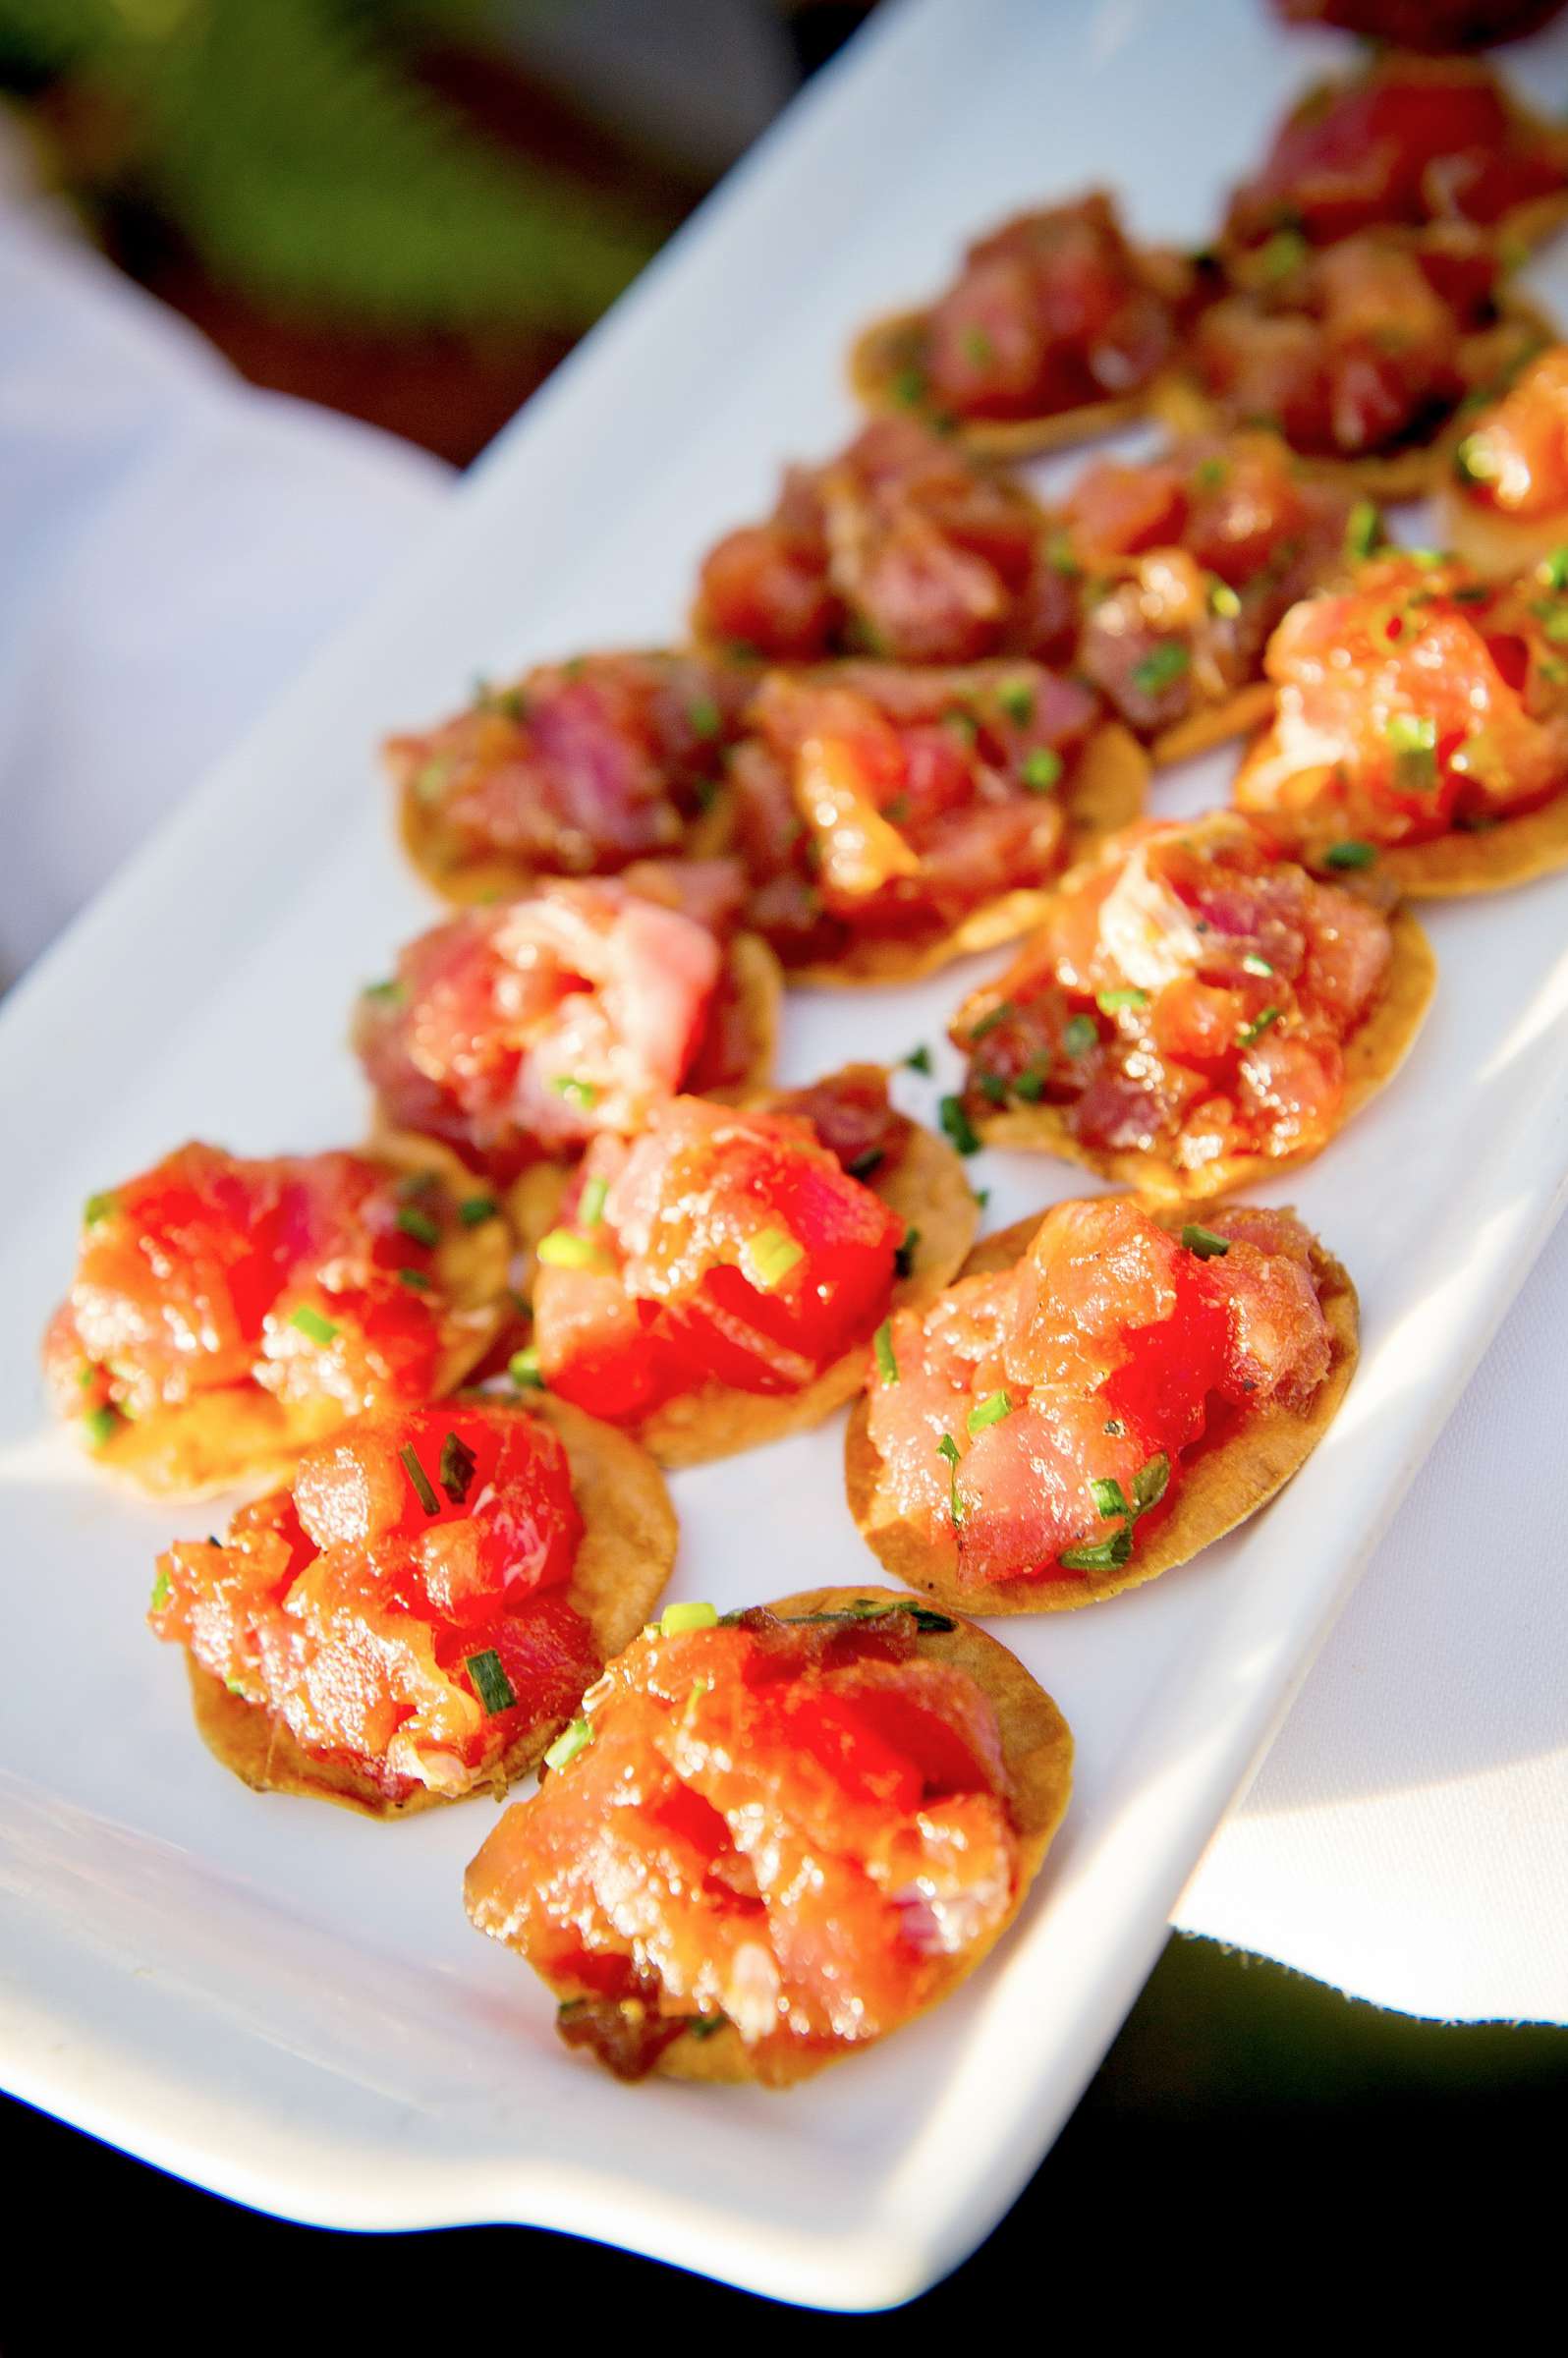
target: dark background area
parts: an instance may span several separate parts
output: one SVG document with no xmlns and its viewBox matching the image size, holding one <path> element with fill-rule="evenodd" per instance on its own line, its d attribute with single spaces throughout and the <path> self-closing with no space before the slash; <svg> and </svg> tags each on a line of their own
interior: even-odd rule
<svg viewBox="0 0 1568 2358">
<path fill-rule="evenodd" d="M 773 112 L 870 11 L 821 0 L 0 0 L 0 82 L 34 176 L 127 270 L 191 316 L 252 379 L 366 417 L 462 464 L 482 446 Z M 1352 2003 L 1301 1978 L 1201 1942 L 1173 1941 L 1063 2137 L 987 2247 L 914 2310 L 879 2320 L 813 2319 L 807 2330 L 907 2332 L 911 2324 L 1012 2336 L 1308 2323 L 1365 2331 L 1385 2307 L 1407 2339 L 1428 2318 L 1451 2331 L 1460 2293 L 1485 2289 L 1506 2309 L 1561 2238 L 1559 2124 L 1568 2088 L 1568 2031 L 1425 2026 Z M 107 2336 L 147 2334 L 165 2352 L 324 2347 L 335 2337 L 420 2349 L 475 2339 L 591 2338 L 799 2329 L 794 2314 L 574 2240 L 505 2226 L 384 2239 L 332 2235 L 262 2218 L 168 2178 L 15 2104 L 0 2108 L 9 2207 L 9 2264 L 0 2279 L 0 2349 L 72 2353 Z"/>
</svg>

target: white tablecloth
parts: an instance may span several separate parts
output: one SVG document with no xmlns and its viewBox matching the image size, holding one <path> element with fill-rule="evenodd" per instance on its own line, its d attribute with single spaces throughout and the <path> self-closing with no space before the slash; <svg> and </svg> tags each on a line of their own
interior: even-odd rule
<svg viewBox="0 0 1568 2358">
<path fill-rule="evenodd" d="M 436 463 L 343 420 L 245 388 L 191 331 L 21 203 L 0 211 L 0 758 L 6 783 L 7 859 L 0 863 L 0 974 L 26 964 L 418 536 L 451 480 Z M 1568 1227 L 1554 1239 L 1310 1678 L 1252 1790 L 1219 1829 L 1176 1915 L 1180 1925 L 1264 1953 L 1387 2006 L 1439 2017 L 1568 2019 L 1568 1553 L 1555 1501 L 1568 1270 Z"/>
</svg>

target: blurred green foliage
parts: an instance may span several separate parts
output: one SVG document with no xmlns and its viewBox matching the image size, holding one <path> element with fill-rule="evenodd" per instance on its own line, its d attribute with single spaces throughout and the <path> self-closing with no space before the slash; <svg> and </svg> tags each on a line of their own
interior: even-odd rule
<svg viewBox="0 0 1568 2358">
<path fill-rule="evenodd" d="M 466 0 L 0 0 L 0 82 L 26 107 L 55 177 L 85 210 L 136 204 L 166 221 L 214 277 L 262 306 L 374 327 L 476 331 L 521 325 L 576 332 L 596 317 L 645 260 L 665 224 L 647 226 L 566 177 L 493 144 L 424 86 L 410 68 L 408 42 L 427 33 L 483 41 L 483 11 Z M 89 109 L 101 127 L 85 169 L 78 142 L 56 138 L 62 90 L 77 122 Z"/>
</svg>

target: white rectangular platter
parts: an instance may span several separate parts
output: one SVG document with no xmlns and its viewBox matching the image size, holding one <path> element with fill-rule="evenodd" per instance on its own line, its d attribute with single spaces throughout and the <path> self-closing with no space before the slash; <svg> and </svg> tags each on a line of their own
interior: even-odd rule
<svg viewBox="0 0 1568 2358">
<path fill-rule="evenodd" d="M 966 233 L 1022 202 L 1101 179 L 1122 189 L 1140 230 L 1197 242 L 1284 100 L 1333 45 L 1279 34 L 1261 0 L 927 1 L 880 16 L 532 406 L 464 489 L 421 554 L 23 987 L 0 1021 L 0 1092 L 12 1137 L 0 1232 L 0 1447 L 9 1663 L 0 1706 L 0 2077 L 20 2095 L 226 2195 L 308 2220 L 365 2229 L 511 2219 L 581 2231 L 795 2301 L 858 2309 L 901 2300 L 934 2280 L 981 2239 L 1036 2164 L 1138 1990 L 1199 1850 L 1255 1760 L 1548 1229 L 1568 1180 L 1568 878 L 1432 915 L 1443 979 L 1432 1017 L 1401 1079 L 1289 1193 L 1355 1274 L 1365 1303 L 1365 1361 L 1347 1407 L 1323 1448 L 1267 1515 L 1180 1573 L 1098 1610 L 1004 1630 L 1065 1709 L 1081 1747 L 1074 1807 L 1017 1934 L 938 2016 L 791 2095 L 615 2085 L 558 2048 L 542 1988 L 463 1919 L 460 1872 L 491 1819 L 484 1801 L 389 1827 L 241 1789 L 199 1748 L 185 1709 L 183 1665 L 140 1626 L 154 1550 L 191 1519 L 125 1503 L 44 1430 L 34 1341 L 66 1280 L 81 1200 L 194 1134 L 254 1153 L 352 1142 L 365 1110 L 342 1036 L 353 992 L 428 915 L 395 854 L 370 748 L 386 726 L 431 717 L 486 674 L 584 646 L 663 640 L 679 628 L 696 556 L 718 531 L 765 506 L 781 460 L 830 450 L 850 426 L 840 356 L 859 319 L 928 289 Z M 675 1480 L 684 1535 L 674 1594 L 733 1604 L 874 1571 L 843 1509 L 839 1427 Z M 965 976 L 912 989 L 791 1002 L 785 1077 L 938 1041 Z M 1059 1166 L 990 1154 L 971 1166 L 997 1225 L 1075 1188 Z M 1224 798 L 1224 756 L 1160 785 L 1173 810 Z M 1561 38 L 1513 53 L 1512 70 L 1548 94 L 1568 80 Z M 930 1112 L 936 1088 L 905 1075 L 908 1109 Z"/>
</svg>

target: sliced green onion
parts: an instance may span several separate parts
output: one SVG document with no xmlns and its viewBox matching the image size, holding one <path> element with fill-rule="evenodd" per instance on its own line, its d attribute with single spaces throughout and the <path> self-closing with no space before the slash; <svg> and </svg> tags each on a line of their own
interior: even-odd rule
<svg viewBox="0 0 1568 2358">
<path fill-rule="evenodd" d="M 396 1225 L 400 1231 L 427 1247 L 433 1247 L 439 1243 L 440 1231 L 438 1223 L 426 1212 L 415 1206 L 403 1206 L 396 1214 Z"/>
<path fill-rule="evenodd" d="M 1376 846 L 1361 839 L 1346 839 L 1328 847 L 1323 856 L 1324 865 L 1330 869 L 1346 870 L 1367 869 L 1374 865 L 1377 857 Z"/>
<path fill-rule="evenodd" d="M 928 1047 L 923 1043 L 910 1052 L 902 1061 L 907 1068 L 929 1077 L 933 1069 L 931 1053 Z"/>
<path fill-rule="evenodd" d="M 543 1755 L 543 1766 L 553 1772 L 559 1772 L 592 1742 L 593 1731 L 590 1722 L 585 1717 L 575 1718 Z"/>
<path fill-rule="evenodd" d="M 1063 765 L 1062 757 L 1051 748 L 1036 748 L 1027 757 L 1023 764 L 1022 773 L 1024 783 L 1032 793 L 1044 795 L 1053 793 L 1062 775 Z"/>
<path fill-rule="evenodd" d="M 1546 588 L 1553 591 L 1560 592 L 1568 589 L 1568 544 L 1554 549 L 1542 560 L 1539 569 L 1540 576 Z"/>
<path fill-rule="evenodd" d="M 466 1667 L 485 1714 L 492 1716 L 513 1708 L 518 1699 L 497 1654 L 492 1650 L 485 1650 L 466 1658 Z"/>
<path fill-rule="evenodd" d="M 961 707 L 955 707 L 942 715 L 944 724 L 950 727 L 972 748 L 976 743 L 979 735 L 979 723 L 973 713 Z"/>
<path fill-rule="evenodd" d="M 1230 1241 L 1199 1223 L 1188 1223 L 1182 1227 L 1180 1240 L 1183 1248 L 1193 1253 L 1202 1260 L 1226 1256 L 1230 1248 Z"/>
<path fill-rule="evenodd" d="M 1437 742 L 1436 722 L 1431 716 L 1397 713 L 1390 717 L 1385 730 L 1386 740 L 1395 756 L 1396 781 L 1405 790 L 1426 791 L 1435 786 L 1437 774 L 1435 751 Z"/>
<path fill-rule="evenodd" d="M 508 1375 L 518 1388 L 544 1388 L 537 1349 L 531 1345 L 513 1354 L 508 1363 Z"/>
<path fill-rule="evenodd" d="M 1211 456 L 1199 464 L 1194 473 L 1195 486 L 1201 489 L 1212 489 L 1220 487 L 1224 483 L 1228 472 L 1225 462 L 1217 456 Z"/>
<path fill-rule="evenodd" d="M 1078 577 L 1083 571 L 1083 567 L 1074 549 L 1070 535 L 1064 532 L 1055 532 L 1049 537 L 1046 544 L 1046 561 L 1052 570 L 1065 577 Z"/>
<path fill-rule="evenodd" d="M 1099 1571 L 1121 1568 L 1129 1561 L 1133 1548 L 1132 1531 L 1125 1523 L 1116 1533 L 1103 1541 L 1061 1550 L 1057 1561 L 1067 1570 Z"/>
<path fill-rule="evenodd" d="M 886 1600 L 862 1599 L 845 1607 L 797 1615 L 780 1616 L 788 1625 L 807 1625 L 867 1622 L 896 1614 L 907 1614 L 913 1619 L 918 1630 L 924 1634 L 950 1633 L 957 1625 L 952 1619 L 913 1600 Z M 725 1625 L 732 1625 L 742 1618 L 738 1613 L 723 1616 Z"/>
<path fill-rule="evenodd" d="M 1261 978 L 1271 978 L 1275 970 L 1269 961 L 1255 953 L 1249 953 L 1244 955 L 1240 962 L 1244 971 L 1254 976 Z"/>
<path fill-rule="evenodd" d="M 399 1282 L 414 1291 L 424 1293 L 432 1290 L 432 1281 L 427 1273 L 412 1267 L 400 1267 L 396 1273 Z"/>
<path fill-rule="evenodd" d="M 1119 1481 L 1114 1478 L 1094 1478 L 1090 1486 L 1098 1513 L 1105 1518 L 1131 1515 L 1132 1509 Z"/>
<path fill-rule="evenodd" d="M 927 387 L 924 371 L 911 363 L 903 366 L 894 374 L 889 389 L 893 399 L 900 407 L 911 408 L 919 407 L 925 398 Z"/>
<path fill-rule="evenodd" d="M 742 1250 L 751 1282 L 764 1292 L 774 1291 L 805 1258 L 805 1249 L 785 1228 L 772 1226 L 748 1239 Z"/>
<path fill-rule="evenodd" d="M 339 1325 L 310 1305 L 300 1305 L 290 1315 L 289 1323 L 319 1347 L 325 1348 L 335 1340 L 340 1330 Z"/>
<path fill-rule="evenodd" d="M 1210 585 L 1208 592 L 1209 609 L 1217 616 L 1226 619 L 1234 619 L 1240 616 L 1242 609 L 1242 601 L 1236 590 L 1221 579 L 1215 578 Z"/>
<path fill-rule="evenodd" d="M 997 691 L 997 702 L 1006 715 L 1021 726 L 1027 726 L 1034 717 L 1036 702 L 1035 691 L 1029 683 L 1021 681 L 1003 684 Z"/>
<path fill-rule="evenodd" d="M 462 1200 L 458 1207 L 458 1213 L 461 1224 L 469 1228 L 481 1224 L 496 1214 L 497 1203 L 493 1197 L 480 1195 Z"/>
<path fill-rule="evenodd" d="M 1484 435 L 1479 432 L 1466 436 L 1455 449 L 1453 460 L 1454 473 L 1460 481 L 1468 483 L 1485 483 L 1494 479 L 1496 472 L 1495 463 L 1487 452 Z"/>
<path fill-rule="evenodd" d="M 1002 1076 L 994 1073 L 984 1072 L 976 1076 L 977 1085 L 981 1095 L 992 1104 L 1002 1104 L 1009 1093 L 1008 1083 Z"/>
<path fill-rule="evenodd" d="M 1085 1013 L 1072 1018 L 1064 1029 L 1062 1036 L 1062 1046 L 1067 1056 L 1076 1060 L 1087 1054 L 1098 1041 L 1098 1031 L 1092 1019 Z"/>
<path fill-rule="evenodd" d="M 166 1569 L 160 1565 L 150 1592 L 148 1610 L 154 1612 L 160 1610 L 168 1600 L 171 1593 L 171 1583 Z"/>
<path fill-rule="evenodd" d="M 883 1387 L 897 1384 L 900 1379 L 898 1367 L 891 1340 L 890 1321 L 883 1321 L 873 1336 L 873 1354 Z"/>
<path fill-rule="evenodd" d="M 1287 276 L 1305 260 L 1309 251 L 1308 242 L 1299 229 L 1283 228 L 1274 233 L 1258 252 L 1258 263 L 1263 282 L 1272 284 Z"/>
<path fill-rule="evenodd" d="M 1171 1469 L 1169 1456 L 1163 1452 L 1155 1455 L 1141 1468 L 1134 1482 L 1134 1510 L 1135 1517 L 1147 1512 L 1162 1498 L 1168 1486 Z"/>
<path fill-rule="evenodd" d="M 420 1503 L 427 1515 L 434 1516 L 441 1511 L 438 1497 L 420 1460 L 414 1445 L 410 1443 L 403 1446 L 398 1453 Z"/>
<path fill-rule="evenodd" d="M 475 1453 L 455 1432 L 449 1431 L 444 1437 L 438 1465 L 438 1478 L 441 1488 L 453 1505 L 462 1506 L 466 1500 L 477 1463 Z"/>
<path fill-rule="evenodd" d="M 1004 998 L 979 1019 L 971 1029 L 968 1038 L 968 1045 L 972 1047 L 1016 1012 L 1015 1002 Z"/>
<path fill-rule="evenodd" d="M 84 1225 L 89 1228 L 109 1217 L 118 1209 L 118 1199 L 114 1193 L 105 1191 L 90 1195 L 84 1205 L 83 1217 Z"/>
<path fill-rule="evenodd" d="M 413 792 L 418 802 L 429 806 L 442 799 L 454 769 L 453 758 L 448 756 L 437 756 L 426 759 L 415 774 L 413 780 Z"/>
<path fill-rule="evenodd" d="M 1364 498 L 1356 502 L 1348 516 L 1345 533 L 1345 547 L 1347 556 L 1358 560 L 1368 558 L 1380 542 L 1381 520 L 1378 508 L 1372 501 Z"/>
<path fill-rule="evenodd" d="M 729 2018 L 722 2012 L 700 2013 L 686 2018 L 684 2025 L 685 2035 L 700 2042 L 707 2040 L 729 2026 Z"/>
<path fill-rule="evenodd" d="M 1096 992 L 1096 1004 L 1102 1012 L 1112 1015 L 1123 1009 L 1137 1009 L 1148 1005 L 1149 993 L 1140 986 L 1124 986 Z"/>
<path fill-rule="evenodd" d="M 1048 1075 L 1048 1065 L 1035 1063 L 1015 1079 L 1014 1094 L 1026 1103 L 1037 1103 L 1042 1097 Z"/>
<path fill-rule="evenodd" d="M 541 1265 L 609 1273 L 612 1265 L 602 1247 L 592 1240 L 567 1229 L 557 1228 L 549 1231 L 538 1240 L 536 1257 Z"/>
<path fill-rule="evenodd" d="M 958 1473 L 960 1454 L 956 1441 L 951 1434 L 944 1434 L 937 1443 L 938 1454 L 946 1460 L 950 1468 L 950 1511 L 955 1528 L 963 1524 L 966 1510 L 958 1489 Z"/>
<path fill-rule="evenodd" d="M 104 1403 L 85 1414 L 82 1420 L 84 1432 L 87 1441 L 92 1448 L 101 1448 L 113 1437 L 121 1421 L 119 1413 L 114 1406 Z"/>
<path fill-rule="evenodd" d="M 921 1240 L 921 1230 L 917 1227 L 910 1227 L 895 1252 L 895 1271 L 900 1278 L 907 1278 L 913 1271 L 917 1250 Z"/>
<path fill-rule="evenodd" d="M 845 1166 L 848 1175 L 862 1181 L 870 1178 L 886 1159 L 885 1150 L 871 1147 L 852 1158 Z"/>
<path fill-rule="evenodd" d="M 1252 1045 L 1280 1019 L 1282 1011 L 1278 1006 L 1270 1005 L 1261 1010 L 1258 1017 L 1251 1022 L 1238 1028 L 1236 1035 L 1236 1045 L 1243 1047 Z"/>
<path fill-rule="evenodd" d="M 1173 683 L 1188 672 L 1191 659 L 1189 647 L 1177 641 L 1165 641 L 1155 646 L 1150 651 L 1132 671 L 1132 685 L 1142 694 L 1152 695 Z"/>
<path fill-rule="evenodd" d="M 938 1115 L 941 1129 L 959 1153 L 967 1156 L 979 1151 L 981 1144 L 960 1099 L 954 1095 L 945 1095 L 939 1100 Z"/>
<path fill-rule="evenodd" d="M 552 1091 L 572 1104 L 579 1112 L 591 1110 L 597 1099 L 597 1089 L 592 1083 L 570 1076 L 557 1076 L 551 1083 Z"/>
<path fill-rule="evenodd" d="M 693 1630 L 715 1626 L 719 1618 L 717 1608 L 710 1602 L 700 1600 L 673 1603 L 664 1608 L 658 1626 L 661 1635 L 670 1636 Z"/>
<path fill-rule="evenodd" d="M 582 1227 L 594 1227 L 602 1222 L 609 1183 L 602 1177 L 593 1177 L 585 1183 L 580 1200 L 578 1215 Z"/>
<path fill-rule="evenodd" d="M 722 725 L 722 716 L 718 704 L 710 697 L 700 697 L 694 700 L 687 707 L 686 715 L 689 726 L 698 737 L 704 740 L 711 740 L 719 735 Z"/>
<path fill-rule="evenodd" d="M 966 1422 L 969 1434 L 973 1437 L 1003 1420 L 1012 1412 L 1013 1404 L 1007 1391 L 1003 1389 L 989 1394 L 969 1411 Z"/>
<path fill-rule="evenodd" d="M 407 984 L 399 979 L 392 979 L 374 982 L 364 987 L 361 993 L 362 997 L 377 1004 L 396 1006 L 402 1005 L 407 997 Z"/>
</svg>

